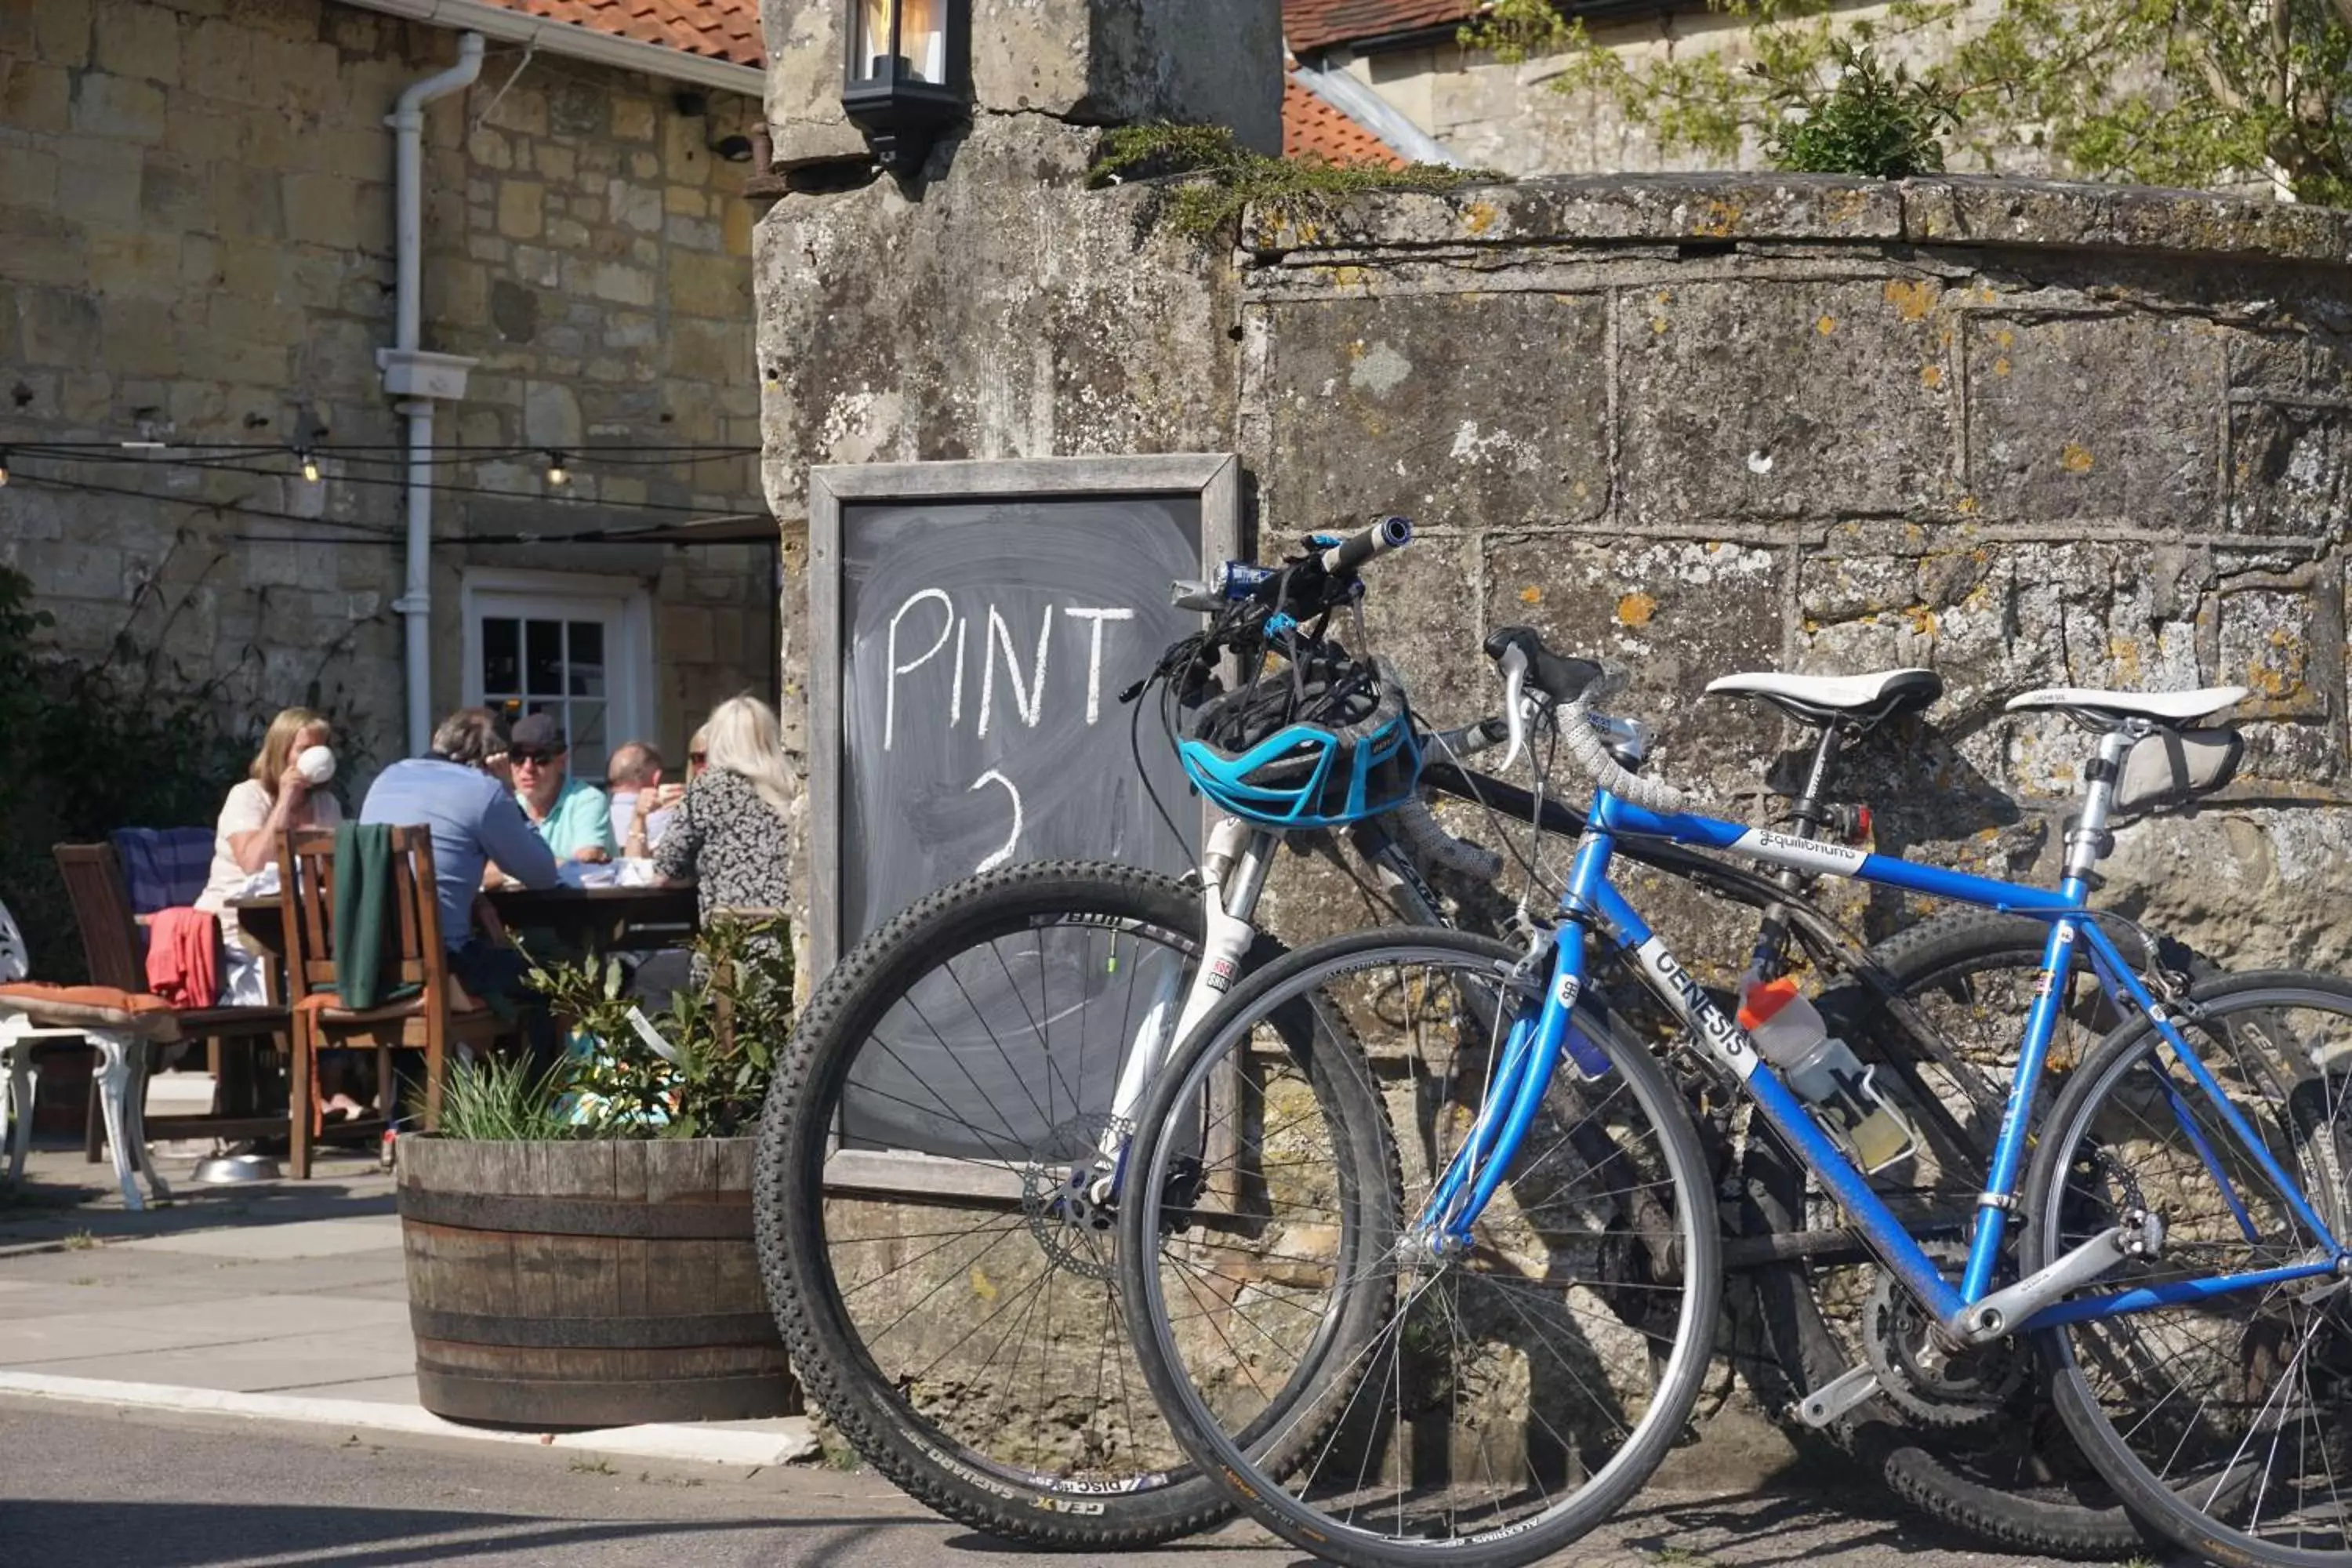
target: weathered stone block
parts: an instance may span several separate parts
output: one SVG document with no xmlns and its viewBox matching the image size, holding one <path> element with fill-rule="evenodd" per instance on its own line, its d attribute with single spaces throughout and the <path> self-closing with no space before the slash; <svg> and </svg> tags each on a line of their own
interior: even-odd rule
<svg viewBox="0 0 2352 1568">
<path fill-rule="evenodd" d="M 1622 510 L 1633 521 L 1686 526 L 1705 519 L 1896 515 L 1941 498 L 1948 491 L 1949 404 L 1937 286 L 1929 280 L 1781 281 L 1767 287 L 1730 279 L 1626 289 L 1617 298 Z"/>
<path fill-rule="evenodd" d="M 1521 525 L 1586 521 L 1600 515 L 1609 501 L 1605 303 L 1603 297 L 1530 294 L 1357 298 L 1265 307 L 1272 456 L 1265 468 L 1275 514 L 1285 530 L 1355 526 L 1381 512 L 1402 511 L 1440 526 Z"/>
<path fill-rule="evenodd" d="M 59 216 L 89 224 L 120 227 L 135 226 L 141 202 L 142 151 L 136 144 L 115 140 L 60 140 L 56 145 L 58 165 L 57 208 Z"/>
<path fill-rule="evenodd" d="M 508 239 L 525 240 L 537 237 L 542 230 L 544 215 L 544 186 L 535 181 L 507 179 L 499 182 L 497 205 L 499 232 Z"/>
<path fill-rule="evenodd" d="M 26 58 L 0 59 L 0 124 L 18 132 L 55 133 L 67 130 L 71 110 L 69 73 L 64 68 Z M 2 153 L 13 148 L 0 148 Z"/>
<path fill-rule="evenodd" d="M 299 173 L 284 175 L 280 184 L 283 218 L 287 238 L 300 242 L 348 246 L 353 242 L 359 220 L 359 185 L 352 180 L 331 174 Z"/>
<path fill-rule="evenodd" d="M 21 350 L 27 363 L 80 367 L 99 362 L 101 321 L 97 300 L 87 293 L 60 289 L 26 287 L 16 289 Z"/>
<path fill-rule="evenodd" d="M 1985 517 L 2002 520 L 2110 519 L 2136 528 L 2209 529 L 2215 526 L 2225 354 L 2211 325 L 2193 319 L 2142 314 L 2040 317 L 1988 313 L 1969 315 L 1963 333 L 1969 395 L 1967 486 Z"/>
<path fill-rule="evenodd" d="M 140 298 L 169 301 L 180 298 L 179 271 L 181 242 L 177 232 L 140 230 L 128 232 L 100 232 L 89 237 L 88 251 L 90 286 L 103 294 L 115 298 Z"/>
<path fill-rule="evenodd" d="M 95 30 L 95 64 L 100 70 L 163 85 L 175 85 L 180 81 L 182 18 L 174 10 L 163 6 L 110 7 L 105 26 Z"/>
<path fill-rule="evenodd" d="M 0 208 L 21 208 L 32 213 L 43 213 L 56 205 L 58 191 L 58 160 L 54 153 L 27 146 L 0 142 Z M 12 254 L 12 275 L 22 276 L 16 273 Z"/>
<path fill-rule="evenodd" d="M 89 60 L 92 33 L 92 0 L 39 0 L 39 4 L 25 5 L 33 24 L 35 41 L 42 58 L 68 67 L 79 67 Z"/>
<path fill-rule="evenodd" d="M 2232 529 L 2252 533 L 2332 534 L 2342 528 L 2352 500 L 2352 409 L 2344 405 L 2264 402 L 2233 403 L 2230 409 L 2229 522 Z"/>
<path fill-rule="evenodd" d="M 1611 660 L 1629 669 L 1633 682 L 1617 710 L 1659 726 L 1667 776 L 1699 778 L 1725 770 L 1757 773 L 1777 731 L 1773 723 L 1699 695 L 1706 681 L 1725 673 L 1778 667 L 1781 640 L 1780 563 L 1770 550 L 1727 542 L 1628 541 L 1622 544 L 1581 536 L 1494 535 L 1486 544 L 1485 597 L 1488 625 L 1531 625 L 1556 651 Z"/>
<path fill-rule="evenodd" d="M 666 604 L 660 610 L 658 630 L 660 662 L 665 663 L 708 663 L 713 657 L 711 614 L 707 608 Z"/>
</svg>

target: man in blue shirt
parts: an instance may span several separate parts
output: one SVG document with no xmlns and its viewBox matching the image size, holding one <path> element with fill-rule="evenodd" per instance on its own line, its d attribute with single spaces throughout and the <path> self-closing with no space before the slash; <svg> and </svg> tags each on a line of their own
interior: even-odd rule
<svg viewBox="0 0 2352 1568">
<path fill-rule="evenodd" d="M 568 742 L 554 714 L 541 712 L 523 716 L 512 727 L 507 750 L 516 798 L 539 836 L 559 860 L 609 863 L 619 850 L 604 791 L 568 775 Z"/>
<path fill-rule="evenodd" d="M 363 824 L 427 826 L 433 841 L 441 930 L 450 973 L 469 993 L 517 1019 L 538 1062 L 552 1062 L 562 1042 L 542 999 L 524 983 L 530 965 L 494 928 L 478 930 L 475 914 L 487 865 L 494 864 L 507 877 L 534 889 L 554 887 L 559 879 L 555 857 L 527 819 L 513 795 L 491 769 L 509 747 L 498 718 L 485 709 L 467 709 L 449 716 L 433 734 L 431 756 L 397 762 L 378 777 L 366 795 L 359 819 Z"/>
</svg>

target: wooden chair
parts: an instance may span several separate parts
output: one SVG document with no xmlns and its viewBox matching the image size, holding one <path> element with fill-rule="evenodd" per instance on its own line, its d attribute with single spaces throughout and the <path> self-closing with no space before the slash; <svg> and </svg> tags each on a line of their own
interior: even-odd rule
<svg viewBox="0 0 2352 1568">
<path fill-rule="evenodd" d="M 96 1162 L 99 1121 L 111 1141 L 126 1136 L 105 1109 L 110 1096 L 118 1100 L 133 1130 L 158 1140 L 194 1136 L 248 1138 L 276 1131 L 278 1117 L 221 1108 L 250 1096 L 262 1050 L 286 1051 L 291 1025 L 283 1006 L 221 1006 L 203 1009 L 170 1009 L 168 1026 L 157 1019 L 145 1019 L 147 1049 L 120 1067 L 108 1057 L 93 1090 L 95 1115 L 85 1154 Z M 54 846 L 53 856 L 68 889 L 91 984 L 133 995 L 149 994 L 139 930 L 118 852 L 110 843 Z M 143 1119 L 145 1079 L 163 1045 L 194 1039 L 205 1040 L 216 1096 L 214 1112 Z M 247 1048 L 241 1076 L 227 1045 L 242 1042 Z M 121 1079 L 125 1069 L 135 1073 L 136 1083 Z"/>
<path fill-rule="evenodd" d="M 424 1129 L 436 1128 L 448 1053 L 455 1045 L 487 1049 L 502 1026 L 493 1012 L 456 984 L 448 973 L 441 930 L 430 831 L 423 826 L 390 827 L 391 849 L 380 963 L 386 986 L 406 991 L 399 998 L 361 1012 L 343 1007 L 336 989 L 337 963 L 344 950 L 335 925 L 335 828 L 290 829 L 280 837 L 279 862 L 294 1029 L 289 1145 L 291 1174 L 299 1180 L 309 1175 L 311 1142 L 322 1131 L 315 1090 L 317 1051 L 328 1048 L 374 1048 L 378 1069 L 377 1120 L 339 1125 L 338 1131 L 382 1131 L 394 1112 L 392 1052 L 395 1047 L 422 1048 L 425 1060 Z"/>
</svg>

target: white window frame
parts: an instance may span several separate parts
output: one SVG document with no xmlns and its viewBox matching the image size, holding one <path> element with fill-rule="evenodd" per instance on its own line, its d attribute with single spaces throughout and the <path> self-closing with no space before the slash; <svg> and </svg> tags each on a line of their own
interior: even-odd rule
<svg viewBox="0 0 2352 1568">
<path fill-rule="evenodd" d="M 487 616 L 562 619 L 606 618 L 616 635 L 609 638 L 605 656 L 607 752 L 627 741 L 653 738 L 657 721 L 651 595 L 643 580 L 632 577 L 527 569 L 468 567 L 461 575 L 460 611 L 463 631 L 462 701 L 468 706 L 483 705 L 481 620 Z"/>
</svg>

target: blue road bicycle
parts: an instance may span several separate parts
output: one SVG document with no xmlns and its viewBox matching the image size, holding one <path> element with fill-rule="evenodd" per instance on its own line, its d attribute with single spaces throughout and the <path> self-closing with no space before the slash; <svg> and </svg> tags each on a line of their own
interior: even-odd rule
<svg viewBox="0 0 2352 1568">
<path fill-rule="evenodd" d="M 1612 1515 L 1683 1438 L 1716 1332 L 1721 1264 L 1715 1193 L 1685 1103 L 1658 1058 L 1590 1005 L 1588 939 L 1606 937 L 1685 1026 L 1685 1049 L 1806 1166 L 1895 1281 L 1895 1369 L 1868 1357 L 1804 1395 L 1803 1419 L 1826 1426 L 1901 1375 L 1996 1393 L 2040 1379 L 2084 1457 L 2138 1515 L 2188 1548 L 2221 1563 L 2352 1564 L 2352 984 L 2284 971 L 2186 984 L 2159 969 L 2137 975 L 2087 901 L 2122 773 L 2142 741 L 2178 750 L 2186 724 L 2235 703 L 2242 689 L 2150 695 L 2060 688 L 2023 694 L 2010 708 L 2063 712 L 2100 736 L 2057 890 L 2016 885 L 1698 815 L 1677 791 L 1620 767 L 1590 723 L 1594 667 L 1520 653 L 1511 672 L 1511 716 L 1535 710 L 1596 789 L 1551 929 L 1523 948 L 1440 928 L 1360 931 L 1300 949 L 1240 983 L 1177 1050 L 1139 1117 L 1119 1205 L 1121 1285 L 1144 1376 L 1192 1459 L 1263 1523 L 1319 1556 L 1349 1564 L 1520 1563 L 1556 1551 Z M 1966 1248 L 1922 1241 L 1738 1026 L 1726 1017 L 1609 879 L 1619 843 L 1661 839 L 2048 921 L 2042 984 L 2024 1020 L 2016 1071 Z M 2036 1114 L 2066 978 L 2082 951 L 2125 1022 L 2068 1069 L 2054 1104 Z"/>
</svg>

